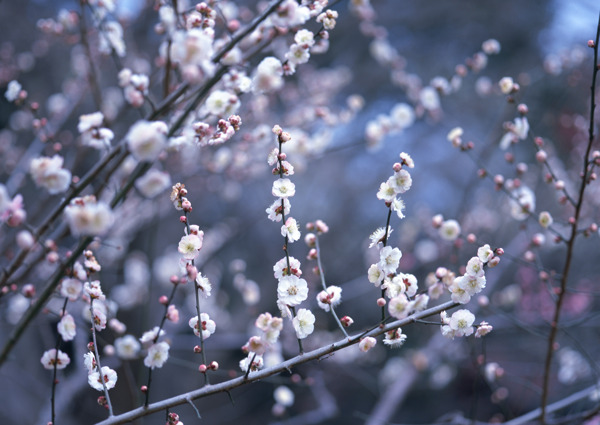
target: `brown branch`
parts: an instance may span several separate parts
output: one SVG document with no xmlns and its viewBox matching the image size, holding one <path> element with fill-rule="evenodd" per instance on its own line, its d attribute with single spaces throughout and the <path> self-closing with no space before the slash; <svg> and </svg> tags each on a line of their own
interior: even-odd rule
<svg viewBox="0 0 600 425">
<path fill-rule="evenodd" d="M 543 385 L 541 404 L 540 423 L 545 425 L 550 382 L 551 365 L 553 357 L 554 347 L 557 335 L 560 316 L 562 306 L 566 292 L 568 279 L 574 252 L 574 243 L 578 233 L 577 228 L 584 199 L 585 189 L 588 183 L 588 178 L 590 171 L 590 162 L 589 158 L 594 139 L 594 116 L 596 104 L 595 98 L 596 84 L 596 80 L 598 72 L 598 45 L 600 37 L 600 16 L 599 16 L 594 48 L 594 67 L 592 77 L 591 92 L 590 122 L 588 143 L 586 149 L 583 159 L 583 167 L 577 203 L 575 206 L 574 219 L 571 224 L 571 235 L 567 243 L 567 249 L 565 263 L 560 284 L 560 288 L 552 321 L 551 326 L 544 368 Z"/>
</svg>

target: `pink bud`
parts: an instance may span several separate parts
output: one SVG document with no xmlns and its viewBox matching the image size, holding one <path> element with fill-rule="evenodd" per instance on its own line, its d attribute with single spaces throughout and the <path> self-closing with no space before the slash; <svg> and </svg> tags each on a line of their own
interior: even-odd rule
<svg viewBox="0 0 600 425">
<path fill-rule="evenodd" d="M 167 305 L 168 303 L 168 297 L 165 295 L 163 295 L 159 297 L 159 303 L 163 305 Z"/>
<path fill-rule="evenodd" d="M 377 304 L 380 308 L 381 307 L 385 306 L 387 302 L 386 301 L 384 298 L 378 298 L 377 300 Z"/>
<path fill-rule="evenodd" d="M 202 373 L 206 373 L 207 369 L 208 369 L 206 365 L 204 364 L 200 364 L 198 368 L 199 372 Z"/>
</svg>

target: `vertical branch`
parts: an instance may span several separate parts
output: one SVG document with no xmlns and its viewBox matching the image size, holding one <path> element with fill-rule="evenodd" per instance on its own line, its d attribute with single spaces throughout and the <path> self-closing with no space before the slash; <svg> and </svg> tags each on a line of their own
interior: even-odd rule
<svg viewBox="0 0 600 425">
<path fill-rule="evenodd" d="M 544 425 L 546 422 L 546 417 L 549 391 L 551 366 L 554 348 L 556 341 L 561 310 L 566 292 L 569 273 L 570 272 L 574 249 L 574 243 L 578 234 L 577 229 L 584 198 L 585 188 L 589 182 L 588 178 L 590 171 L 590 154 L 594 139 L 594 119 L 596 103 L 595 93 L 596 91 L 596 82 L 598 71 L 598 46 L 600 35 L 600 15 L 595 40 L 593 46 L 594 54 L 593 70 L 591 88 L 590 124 L 589 129 L 588 142 L 585 153 L 583 157 L 583 169 L 581 175 L 581 180 L 577 202 L 575 206 L 574 214 L 569 221 L 571 225 L 571 235 L 567 242 L 567 249 L 565 263 L 560 283 L 560 287 L 551 326 L 544 368 L 540 421 Z"/>
<path fill-rule="evenodd" d="M 84 6 L 86 2 L 82 0 L 80 2 L 81 9 L 80 20 L 80 32 L 82 45 L 83 45 L 87 55 L 89 64 L 89 72 L 88 77 L 94 101 L 98 110 L 102 110 L 102 97 L 98 82 L 98 78 L 94 63 L 93 61 L 91 49 L 87 37 L 87 29 Z"/>
<path fill-rule="evenodd" d="M 97 343 L 95 323 L 94 324 L 93 296 L 90 299 L 90 313 L 92 328 L 91 326 L 92 334 L 94 351 L 96 362 L 96 366 L 99 373 L 99 377 L 105 396 L 109 410 L 109 416 L 114 416 L 111 402 L 107 387 L 105 381 L 100 361 L 100 358 Z"/>
<path fill-rule="evenodd" d="M 317 252 L 317 262 L 321 283 L 323 290 L 327 290 L 321 259 L 321 252 L 320 248 L 318 232 L 315 235 L 315 245 Z M 330 310 L 337 324 L 347 338 L 349 337 L 346 331 L 334 309 L 333 305 L 329 304 Z"/>
</svg>

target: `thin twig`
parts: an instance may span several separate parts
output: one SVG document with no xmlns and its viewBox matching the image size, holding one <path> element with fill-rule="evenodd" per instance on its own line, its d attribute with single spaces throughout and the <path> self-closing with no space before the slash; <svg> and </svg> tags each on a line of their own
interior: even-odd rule
<svg viewBox="0 0 600 425">
<path fill-rule="evenodd" d="M 581 180 L 577 202 L 571 226 L 571 235 L 567 243 L 567 251 L 557 300 L 551 326 L 544 368 L 543 385 L 541 404 L 540 423 L 546 424 L 546 411 L 549 393 L 551 365 L 553 357 L 555 343 L 558 329 L 561 310 L 566 293 L 568 278 L 574 251 L 575 240 L 578 235 L 577 228 L 584 199 L 585 188 L 587 187 L 588 181 L 590 159 L 590 154 L 594 139 L 594 118 L 596 103 L 595 93 L 596 91 L 596 80 L 598 72 L 598 45 L 600 37 L 600 15 L 598 21 L 598 25 L 595 39 L 594 50 L 593 74 L 592 74 L 589 136 L 585 153 L 583 157 L 583 168 L 581 176 Z"/>
</svg>

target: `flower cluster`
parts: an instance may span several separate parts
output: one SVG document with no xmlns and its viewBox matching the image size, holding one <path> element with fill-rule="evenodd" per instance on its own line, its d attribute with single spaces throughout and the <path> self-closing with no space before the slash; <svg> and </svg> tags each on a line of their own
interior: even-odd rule
<svg viewBox="0 0 600 425">
<path fill-rule="evenodd" d="M 243 372 L 247 372 L 249 367 L 253 370 L 260 369 L 264 363 L 263 357 L 267 351 L 274 349 L 283 326 L 283 318 L 273 317 L 269 312 L 259 315 L 255 323 L 256 328 L 260 331 L 258 335 L 251 336 L 247 342 L 242 348 L 243 352 L 248 354 L 247 358 L 240 361 L 240 367 Z"/>
<path fill-rule="evenodd" d="M 110 227 L 113 223 L 114 219 L 113 213 L 109 206 L 102 201 L 97 201 L 93 195 L 89 195 L 81 198 L 74 198 L 66 208 L 64 213 L 71 230 L 74 235 L 92 235 L 92 236 L 104 234 Z"/>
<path fill-rule="evenodd" d="M 143 74 L 135 74 L 128 68 L 123 68 L 118 75 L 119 82 L 119 86 L 123 88 L 125 100 L 134 107 L 139 108 L 144 104 L 145 97 L 148 93 L 149 83 L 149 77 Z"/>
<path fill-rule="evenodd" d="M 275 166 L 272 173 L 280 177 L 273 182 L 272 193 L 277 199 L 266 211 L 272 221 L 283 221 L 281 228 L 281 235 L 286 239 L 284 248 L 286 255 L 274 265 L 275 277 L 278 281 L 277 293 L 278 299 L 277 303 L 284 317 L 291 317 L 298 339 L 303 339 L 313 332 L 315 319 L 313 313 L 306 309 L 301 309 L 295 314 L 295 308 L 308 298 L 308 285 L 305 279 L 301 278 L 300 262 L 288 254 L 288 244 L 299 240 L 301 236 L 297 221 L 291 217 L 286 217 L 292 207 L 289 200 L 295 193 L 295 185 L 287 178 L 283 178 L 293 174 L 293 166 L 286 159 L 286 154 L 282 152 L 282 145 L 291 140 L 291 136 L 282 130 L 277 124 L 273 129 L 273 133 L 277 135 L 278 149 L 274 149 L 269 155 L 268 160 L 269 165 Z"/>
<path fill-rule="evenodd" d="M 442 334 L 448 338 L 453 339 L 456 337 L 469 336 L 475 333 L 475 337 L 479 338 L 491 332 L 493 327 L 484 321 L 474 327 L 475 316 L 468 309 L 462 309 L 453 313 L 449 319 L 445 310 L 440 314 L 442 323 L 441 330 Z"/>
<path fill-rule="evenodd" d="M 448 287 L 453 301 L 461 304 L 465 304 L 469 302 L 472 296 L 482 291 L 486 284 L 485 270 L 485 266 L 494 267 L 500 262 L 500 255 L 504 252 L 500 249 L 493 251 L 487 243 L 478 249 L 477 256 L 472 257 L 468 262 L 466 266 L 466 271 L 464 275 L 456 277 Z"/>
<path fill-rule="evenodd" d="M 37 186 L 45 188 L 51 194 L 56 194 L 64 192 L 68 189 L 71 182 L 71 172 L 63 167 L 64 158 L 59 155 L 54 155 L 52 158 L 48 157 L 41 157 L 33 159 L 30 164 L 29 171 Z"/>
<path fill-rule="evenodd" d="M 98 149 L 105 149 L 110 148 L 111 141 L 114 137 L 114 133 L 109 129 L 102 126 L 104 119 L 104 115 L 100 112 L 97 112 L 85 115 L 81 115 L 79 119 L 78 130 L 81 134 L 82 144 Z"/>
</svg>

